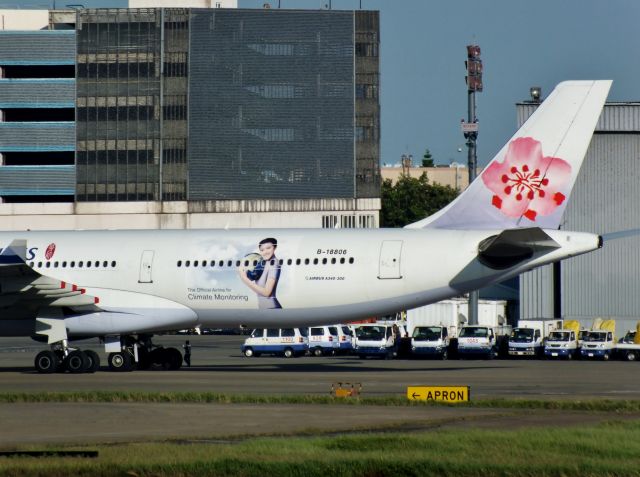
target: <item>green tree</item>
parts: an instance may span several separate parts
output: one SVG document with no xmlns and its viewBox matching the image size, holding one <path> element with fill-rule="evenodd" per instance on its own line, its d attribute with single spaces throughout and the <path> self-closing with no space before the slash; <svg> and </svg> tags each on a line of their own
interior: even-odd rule
<svg viewBox="0 0 640 477">
<path fill-rule="evenodd" d="M 427 148 L 424 153 L 422 163 L 422 167 L 434 167 L 434 161 L 431 153 L 430 152 L 428 148 Z"/>
<path fill-rule="evenodd" d="M 439 184 L 430 184 L 426 173 L 423 173 L 420 178 L 412 178 L 403 174 L 394 186 L 389 178 L 382 183 L 381 198 L 381 226 L 386 227 L 401 227 L 422 219 L 436 212 L 453 200 L 458 194 L 457 190 L 449 186 L 443 186 Z"/>
</svg>

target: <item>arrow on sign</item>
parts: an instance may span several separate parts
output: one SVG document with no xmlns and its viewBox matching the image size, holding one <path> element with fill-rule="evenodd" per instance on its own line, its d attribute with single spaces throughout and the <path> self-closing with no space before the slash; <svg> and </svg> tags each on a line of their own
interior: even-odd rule
<svg viewBox="0 0 640 477">
<path fill-rule="evenodd" d="M 420 394 L 418 394 L 414 392 L 412 394 L 412 398 L 414 399 L 418 399 L 416 398 L 420 397 Z"/>
</svg>

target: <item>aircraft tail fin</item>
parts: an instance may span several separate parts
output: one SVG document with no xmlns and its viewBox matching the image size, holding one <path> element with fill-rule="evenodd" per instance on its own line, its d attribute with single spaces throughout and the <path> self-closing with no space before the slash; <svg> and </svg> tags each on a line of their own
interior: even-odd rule
<svg viewBox="0 0 640 477">
<path fill-rule="evenodd" d="M 496 229 L 524 227 L 537 227 L 556 230 L 560 225 L 563 213 L 612 83 L 609 79 L 594 81 L 569 81 L 560 83 L 493 159 L 477 178 L 457 199 L 437 213 L 418 222 L 408 225 L 407 228 Z"/>
</svg>

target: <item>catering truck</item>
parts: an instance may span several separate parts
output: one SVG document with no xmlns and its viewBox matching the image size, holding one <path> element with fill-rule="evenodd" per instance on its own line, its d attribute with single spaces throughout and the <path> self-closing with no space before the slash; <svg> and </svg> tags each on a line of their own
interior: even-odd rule
<svg viewBox="0 0 640 477">
<path fill-rule="evenodd" d="M 561 328 L 550 332 L 545 341 L 544 350 L 544 356 L 549 359 L 558 358 L 564 358 L 569 360 L 577 357 L 580 351 L 580 343 L 579 339 L 580 333 L 580 323 L 576 320 L 565 320 Z"/>
<path fill-rule="evenodd" d="M 407 330 L 410 336 L 413 336 L 414 329 L 419 326 L 439 326 L 447 328 L 447 335 L 449 339 L 453 339 L 457 337 L 460 327 L 467 322 L 468 308 L 468 300 L 459 298 L 455 299 L 445 300 L 428 305 L 412 309 L 406 310 L 406 320 Z M 479 300 L 478 307 L 478 323 L 487 326 L 500 326 L 506 324 L 506 301 L 483 300 Z"/>
<path fill-rule="evenodd" d="M 600 358 L 604 360 L 609 360 L 612 356 L 616 348 L 615 337 L 615 320 L 603 320 L 599 318 L 594 321 L 593 327 L 590 330 L 582 332 L 582 344 L 580 354 L 582 358 Z"/>
<path fill-rule="evenodd" d="M 540 319 L 529 319 L 519 320 L 516 328 L 513 329 L 508 340 L 508 353 L 509 357 L 541 357 L 544 353 L 544 340 L 552 331 L 562 328 L 562 320 L 538 318 Z"/>
</svg>

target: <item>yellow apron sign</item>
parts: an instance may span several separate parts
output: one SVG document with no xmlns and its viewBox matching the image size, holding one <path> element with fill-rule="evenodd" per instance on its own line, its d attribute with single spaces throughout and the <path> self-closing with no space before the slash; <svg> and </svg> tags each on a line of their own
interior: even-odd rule
<svg viewBox="0 0 640 477">
<path fill-rule="evenodd" d="M 460 402 L 466 402 L 470 400 L 470 388 L 467 386 L 411 386 L 407 388 L 407 398 L 410 400 L 433 401 L 449 402 L 453 403 Z"/>
</svg>

